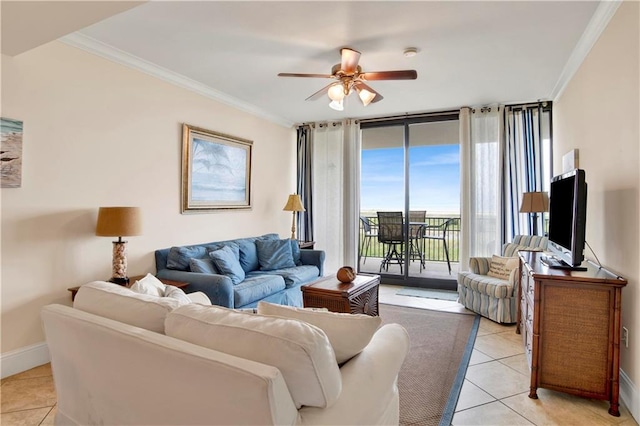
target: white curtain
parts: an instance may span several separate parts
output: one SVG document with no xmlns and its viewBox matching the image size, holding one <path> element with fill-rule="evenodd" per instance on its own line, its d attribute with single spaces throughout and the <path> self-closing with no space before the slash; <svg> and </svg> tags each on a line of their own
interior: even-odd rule
<svg viewBox="0 0 640 426">
<path fill-rule="evenodd" d="M 317 124 L 313 126 L 313 214 L 315 248 L 325 251 L 325 275 L 335 274 L 338 268 L 347 265 L 356 268 L 357 256 L 358 220 L 359 203 L 360 147 L 361 142 L 359 124 L 348 119 L 341 122 Z"/>
<path fill-rule="evenodd" d="M 482 256 L 489 256 L 500 253 L 501 243 L 501 227 L 502 219 L 501 198 L 503 135 L 503 108 L 494 106 L 474 109 L 462 108 L 460 112 L 461 176 L 461 230 L 460 253 L 460 270 L 468 269 L 469 257 Z"/>
</svg>

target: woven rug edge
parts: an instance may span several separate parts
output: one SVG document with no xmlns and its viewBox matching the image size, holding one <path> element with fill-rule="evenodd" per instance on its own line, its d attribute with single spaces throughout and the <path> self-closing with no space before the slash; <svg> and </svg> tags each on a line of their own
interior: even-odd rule
<svg viewBox="0 0 640 426">
<path fill-rule="evenodd" d="M 461 390 L 472 353 L 477 335 L 481 317 L 479 314 L 475 314 L 474 322 L 462 357 L 456 377 L 453 384 L 439 424 L 439 426 L 450 426 L 453 418 Z"/>
</svg>

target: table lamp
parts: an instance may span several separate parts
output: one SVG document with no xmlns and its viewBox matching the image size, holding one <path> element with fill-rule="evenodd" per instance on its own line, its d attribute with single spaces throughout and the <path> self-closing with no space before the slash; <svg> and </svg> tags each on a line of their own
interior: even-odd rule
<svg viewBox="0 0 640 426">
<path fill-rule="evenodd" d="M 288 198 L 287 202 L 282 211 L 289 211 L 293 212 L 293 215 L 291 231 L 292 231 L 291 235 L 291 239 L 296 239 L 295 232 L 296 234 L 296 212 L 301 212 L 306 210 L 302 204 L 301 197 L 297 194 L 291 194 Z"/>
<path fill-rule="evenodd" d="M 118 237 L 118 241 L 113 241 L 112 277 L 109 281 L 122 285 L 126 285 L 130 282 L 127 274 L 126 241 L 121 240 L 123 236 L 134 236 L 141 235 L 142 232 L 140 207 L 100 207 L 99 210 L 96 231 L 96 236 L 101 236 Z"/>
<path fill-rule="evenodd" d="M 533 235 L 538 235 L 537 228 L 537 213 L 542 212 L 547 212 L 549 209 L 549 203 L 548 194 L 545 192 L 524 192 L 522 202 L 520 208 L 520 213 L 528 213 L 532 214 L 533 218 Z"/>
</svg>

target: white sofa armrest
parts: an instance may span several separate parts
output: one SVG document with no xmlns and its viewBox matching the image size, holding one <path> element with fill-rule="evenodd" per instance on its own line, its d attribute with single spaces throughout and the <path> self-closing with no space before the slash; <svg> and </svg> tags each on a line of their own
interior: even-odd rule
<svg viewBox="0 0 640 426">
<path fill-rule="evenodd" d="M 342 377 L 342 392 L 337 402 L 328 408 L 302 407 L 299 411 L 300 423 L 307 425 L 332 425 L 349 424 L 370 425 L 384 423 L 398 423 L 397 392 L 397 377 L 409 349 L 409 337 L 405 329 L 398 324 L 387 324 L 378 329 L 365 349 L 342 366 L 340 370 Z M 395 404 L 393 415 L 389 419 L 389 406 Z"/>
</svg>

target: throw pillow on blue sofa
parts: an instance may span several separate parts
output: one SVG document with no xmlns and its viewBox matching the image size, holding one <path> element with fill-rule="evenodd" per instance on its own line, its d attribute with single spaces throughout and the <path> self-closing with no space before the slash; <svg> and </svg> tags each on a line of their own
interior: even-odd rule
<svg viewBox="0 0 640 426">
<path fill-rule="evenodd" d="M 219 273 L 213 262 L 212 258 L 205 258 L 201 259 L 193 258 L 190 261 L 190 271 L 193 272 L 211 274 L 217 274 Z"/>
<path fill-rule="evenodd" d="M 167 257 L 167 268 L 177 270 L 186 271 L 190 271 L 190 259 L 195 258 L 207 258 L 207 249 L 202 246 L 196 246 L 188 247 L 184 246 L 182 247 L 173 247 L 171 248 Z"/>
<path fill-rule="evenodd" d="M 245 273 L 241 266 L 239 261 L 238 248 L 237 244 L 233 244 L 236 250 L 231 247 L 231 245 L 227 245 L 220 249 L 210 252 L 209 255 L 218 270 L 223 274 L 230 277 L 234 285 L 238 284 L 245 279 Z"/>
<path fill-rule="evenodd" d="M 287 239 L 283 239 L 281 240 L 260 240 L 256 241 L 256 244 L 260 269 L 265 271 L 288 268 L 296 266 L 293 257 L 291 240 Z"/>
</svg>

